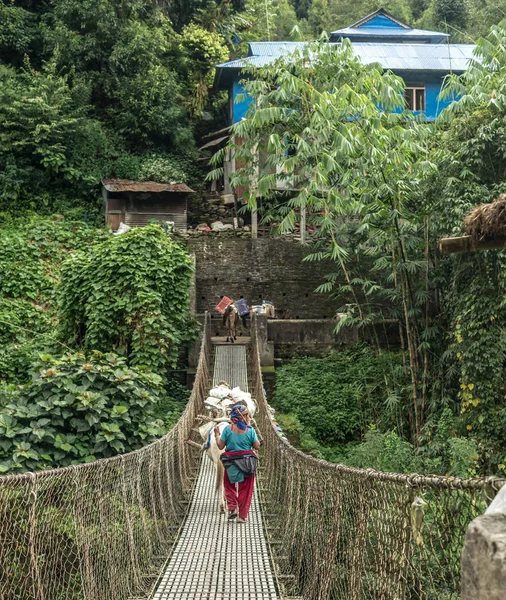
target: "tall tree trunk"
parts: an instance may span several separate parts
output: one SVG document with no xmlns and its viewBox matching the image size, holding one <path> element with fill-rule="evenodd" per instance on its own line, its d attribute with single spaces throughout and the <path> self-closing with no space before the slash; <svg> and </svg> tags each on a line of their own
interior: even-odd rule
<svg viewBox="0 0 506 600">
<path fill-rule="evenodd" d="M 418 436 L 420 432 L 420 421 L 418 401 L 417 381 L 418 363 L 416 349 L 416 344 L 412 330 L 409 314 L 408 296 L 406 289 L 406 281 L 405 274 L 401 273 L 401 285 L 403 301 L 403 307 L 407 340 L 409 353 L 410 369 L 412 388 L 412 398 L 415 421 L 415 426 L 414 437 L 417 444 Z"/>
</svg>

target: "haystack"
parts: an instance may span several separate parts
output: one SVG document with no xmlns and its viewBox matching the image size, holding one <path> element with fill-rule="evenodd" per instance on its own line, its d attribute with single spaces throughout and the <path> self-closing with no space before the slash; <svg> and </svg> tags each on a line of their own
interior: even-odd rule
<svg viewBox="0 0 506 600">
<path fill-rule="evenodd" d="M 506 238 L 506 193 L 497 198 L 494 202 L 480 205 L 471 211 L 464 220 L 464 226 L 466 231 L 476 242 L 501 238 Z"/>
</svg>

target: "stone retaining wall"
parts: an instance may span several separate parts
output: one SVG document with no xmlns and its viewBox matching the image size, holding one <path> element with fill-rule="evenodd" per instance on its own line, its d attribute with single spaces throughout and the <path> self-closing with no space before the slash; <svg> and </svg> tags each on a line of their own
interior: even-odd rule
<svg viewBox="0 0 506 600">
<path fill-rule="evenodd" d="M 335 270 L 333 263 L 319 262 L 302 262 L 308 248 L 295 242 L 275 238 L 251 239 L 208 237 L 205 236 L 187 239 L 188 248 L 196 257 L 196 309 L 198 313 L 212 311 L 223 295 L 237 299 L 242 297 L 251 305 L 258 304 L 265 300 L 272 301 L 277 308 L 288 309 L 291 319 L 313 319 L 332 318 L 337 308 L 336 302 L 327 294 L 317 294 L 314 290 L 324 282 L 326 274 Z"/>
</svg>

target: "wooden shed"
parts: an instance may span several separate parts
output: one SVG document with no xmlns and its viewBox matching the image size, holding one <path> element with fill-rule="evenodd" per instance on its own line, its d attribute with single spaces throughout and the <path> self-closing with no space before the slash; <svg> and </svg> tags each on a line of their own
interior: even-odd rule
<svg viewBox="0 0 506 600">
<path fill-rule="evenodd" d="M 105 206 L 106 223 L 114 230 L 118 229 L 121 222 L 133 227 L 146 225 L 150 220 L 169 221 L 174 222 L 177 229 L 187 231 L 187 204 L 188 194 L 195 193 L 186 184 L 176 183 L 143 182 L 121 179 L 103 179 L 102 184 L 102 189 Z"/>
</svg>

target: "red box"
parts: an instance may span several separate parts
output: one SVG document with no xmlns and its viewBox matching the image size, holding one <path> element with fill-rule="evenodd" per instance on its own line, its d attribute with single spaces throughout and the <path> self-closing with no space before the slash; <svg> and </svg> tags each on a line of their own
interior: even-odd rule
<svg viewBox="0 0 506 600">
<path fill-rule="evenodd" d="M 223 314 L 228 306 L 230 306 L 233 302 L 233 300 L 226 296 L 223 296 L 223 297 L 216 307 L 216 310 Z"/>
</svg>

